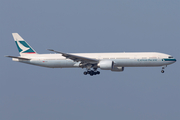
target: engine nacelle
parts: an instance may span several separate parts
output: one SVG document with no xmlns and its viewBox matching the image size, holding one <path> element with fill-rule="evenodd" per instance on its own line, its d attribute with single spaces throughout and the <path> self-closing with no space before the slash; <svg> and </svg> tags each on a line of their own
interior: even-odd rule
<svg viewBox="0 0 180 120">
<path fill-rule="evenodd" d="M 100 69 L 105 70 L 110 70 L 115 72 L 116 71 L 117 72 L 124 71 L 124 67 L 115 66 L 113 61 L 107 60 L 103 61 L 100 61 L 98 65 L 100 68 Z"/>
<path fill-rule="evenodd" d="M 113 61 L 100 61 L 98 65 L 100 68 L 100 69 L 105 70 L 111 70 L 112 69 Z"/>
<path fill-rule="evenodd" d="M 111 71 L 118 72 L 124 71 L 124 67 L 116 67 L 114 66 L 111 70 Z"/>
</svg>

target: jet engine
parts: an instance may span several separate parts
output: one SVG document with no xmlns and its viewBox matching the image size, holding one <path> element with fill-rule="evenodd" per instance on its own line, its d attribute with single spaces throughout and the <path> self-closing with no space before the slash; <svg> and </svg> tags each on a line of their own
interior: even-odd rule
<svg viewBox="0 0 180 120">
<path fill-rule="evenodd" d="M 115 67 L 115 66 L 110 70 L 114 72 L 119 72 L 124 71 L 124 67 Z"/>
<path fill-rule="evenodd" d="M 124 67 L 116 66 L 114 63 L 114 61 L 106 60 L 102 61 L 101 60 L 98 64 L 98 67 L 99 65 L 100 69 L 105 70 L 109 70 L 118 72 L 123 71 L 124 71 Z"/>
</svg>

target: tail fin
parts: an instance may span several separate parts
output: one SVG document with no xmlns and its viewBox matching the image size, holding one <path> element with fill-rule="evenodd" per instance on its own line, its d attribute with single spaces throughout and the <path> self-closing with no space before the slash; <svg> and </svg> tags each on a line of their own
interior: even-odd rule
<svg viewBox="0 0 180 120">
<path fill-rule="evenodd" d="M 25 54 L 37 54 L 35 50 L 21 37 L 18 33 L 12 33 L 14 39 L 20 54 L 20 55 Z"/>
</svg>

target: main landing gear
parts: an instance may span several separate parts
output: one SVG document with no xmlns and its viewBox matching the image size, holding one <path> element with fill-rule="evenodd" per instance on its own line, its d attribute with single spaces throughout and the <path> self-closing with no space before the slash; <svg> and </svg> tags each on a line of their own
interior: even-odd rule
<svg viewBox="0 0 180 120">
<path fill-rule="evenodd" d="M 95 75 L 99 75 L 101 73 L 99 71 L 95 71 L 91 70 L 92 71 L 86 71 L 85 70 L 84 75 L 90 74 L 91 76 Z"/>
<path fill-rule="evenodd" d="M 95 65 L 89 64 L 88 63 L 85 67 L 87 71 L 86 72 L 85 70 L 83 74 L 85 75 L 89 74 L 91 76 L 95 75 L 99 75 L 100 73 L 100 71 L 97 71 L 98 68 L 96 64 Z M 92 70 L 91 71 L 91 69 L 92 69 Z"/>
</svg>

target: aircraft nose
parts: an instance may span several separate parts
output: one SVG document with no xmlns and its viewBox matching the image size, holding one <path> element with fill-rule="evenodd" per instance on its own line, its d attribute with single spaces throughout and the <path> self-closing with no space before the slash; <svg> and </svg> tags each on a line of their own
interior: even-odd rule
<svg viewBox="0 0 180 120">
<path fill-rule="evenodd" d="M 174 59 L 172 59 L 172 63 L 175 63 L 177 61 L 174 57 Z"/>
<path fill-rule="evenodd" d="M 169 59 L 164 59 L 164 61 L 168 61 L 172 63 L 176 62 L 177 60 L 174 58 L 167 58 Z"/>
</svg>

